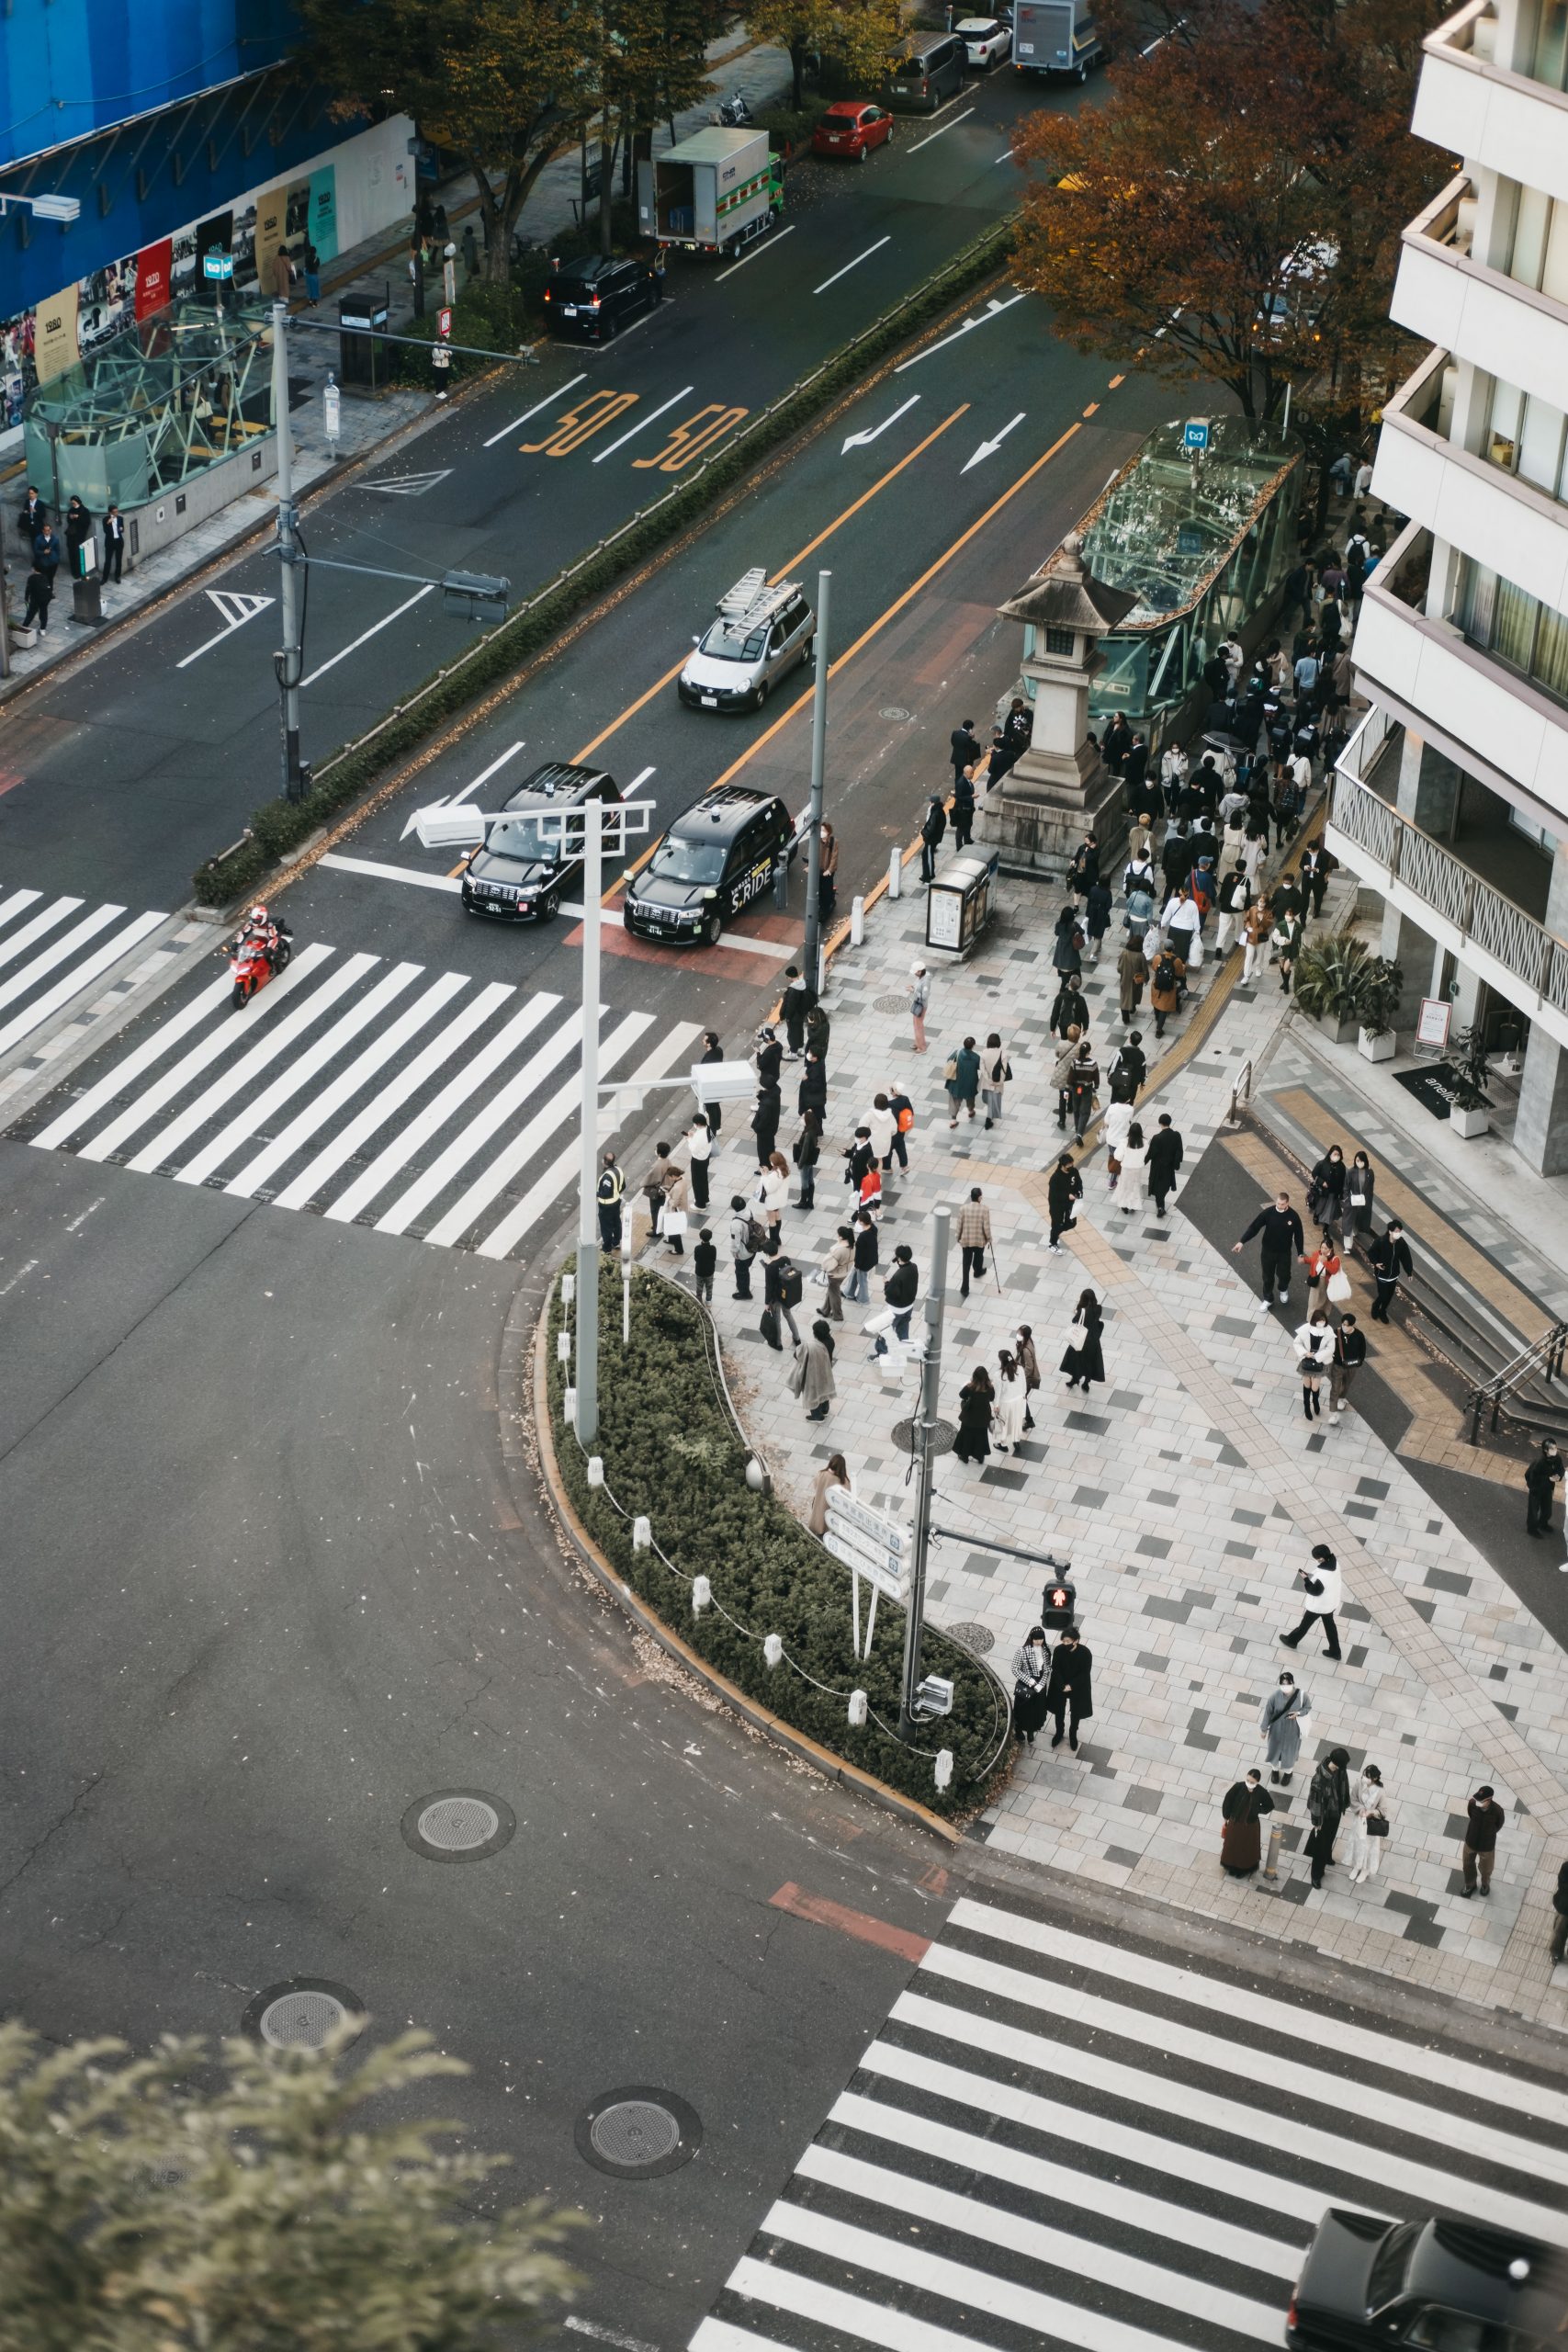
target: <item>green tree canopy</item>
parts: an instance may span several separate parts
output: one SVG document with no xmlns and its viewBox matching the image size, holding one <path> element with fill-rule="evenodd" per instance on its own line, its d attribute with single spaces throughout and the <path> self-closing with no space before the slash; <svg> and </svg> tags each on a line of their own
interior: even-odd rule
<svg viewBox="0 0 1568 2352">
<path fill-rule="evenodd" d="M 902 18 L 899 0 L 754 0 L 746 11 L 747 27 L 754 38 L 787 50 L 794 74 L 794 104 L 797 112 L 803 106 L 806 61 L 814 53 L 832 61 L 849 81 L 863 83 L 865 96 L 874 96 L 886 78 L 888 59 L 897 51 Z"/>
<path fill-rule="evenodd" d="M 530 2339 L 577 2283 L 555 2251 L 571 2222 L 535 2203 L 473 2219 L 474 2200 L 505 2159 L 455 2151 L 456 2122 L 410 2119 L 405 2094 L 434 2078 L 468 2071 L 408 2032 L 344 2070 L 343 2040 L 321 2053 L 277 2052 L 238 2040 L 224 2042 L 216 2063 L 203 2041 L 165 2038 L 152 2055 L 137 2060 L 114 2040 L 51 2049 L 16 2023 L 0 2027 L 0 2352 L 490 2352 Z M 396 2118 L 371 2122 L 363 2110 L 392 2098 Z"/>
</svg>

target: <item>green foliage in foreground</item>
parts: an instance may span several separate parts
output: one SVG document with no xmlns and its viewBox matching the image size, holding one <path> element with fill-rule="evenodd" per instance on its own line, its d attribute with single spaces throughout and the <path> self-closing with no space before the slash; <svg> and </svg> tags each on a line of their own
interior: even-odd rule
<svg viewBox="0 0 1568 2352">
<path fill-rule="evenodd" d="M 474 2217 L 473 2207 L 504 2158 L 457 2152 L 456 2122 L 412 2118 L 407 2094 L 433 2079 L 468 2072 L 410 2031 L 344 2068 L 345 2034 L 321 2052 L 280 2052 L 236 2039 L 215 2057 L 201 2040 L 167 2038 L 141 2060 L 112 2039 L 52 2049 L 14 2022 L 0 2028 L 0 2352 L 486 2352 L 534 2340 L 579 2283 L 554 2250 L 573 2222 L 536 2203 Z M 367 2106 L 390 2098 L 393 2114 L 367 2119 Z"/>
<path fill-rule="evenodd" d="M 706 1317 L 695 1302 L 666 1281 L 639 1270 L 633 1274 L 632 1344 L 622 1351 L 619 1283 L 606 1282 L 602 1290 L 599 1440 L 606 1487 L 589 1487 L 581 1449 L 560 1416 L 568 1368 L 556 1362 L 555 1335 L 562 1321 L 558 1284 L 550 1314 L 549 1399 L 558 1463 L 575 1510 L 619 1576 L 710 1665 L 759 1703 L 844 1759 L 934 1810 L 951 1815 L 974 1811 L 1005 1757 L 1006 1701 L 990 1677 L 970 1654 L 928 1628 L 922 1644 L 921 1670 L 953 1679 L 953 1713 L 919 1728 L 910 1749 L 896 1739 L 906 1612 L 886 1598 L 879 1603 L 872 1659 L 857 1665 L 852 1653 L 850 1577 L 778 1500 L 748 1488 L 744 1475 L 750 1449 L 736 1432 L 710 1363 Z M 633 1551 L 630 1521 L 648 1515 L 656 1543 L 684 1574 L 675 1575 L 651 1549 Z M 931 1753 L 944 1746 L 953 1751 L 953 1779 L 945 1792 L 936 1791 Z M 847 1693 L 864 1689 L 873 1718 L 862 1729 L 848 1725 Z M 694 1616 L 689 1578 L 708 1576 L 716 1605 Z M 761 1651 L 765 1634 L 780 1634 L 789 1662 L 770 1670 Z"/>
</svg>

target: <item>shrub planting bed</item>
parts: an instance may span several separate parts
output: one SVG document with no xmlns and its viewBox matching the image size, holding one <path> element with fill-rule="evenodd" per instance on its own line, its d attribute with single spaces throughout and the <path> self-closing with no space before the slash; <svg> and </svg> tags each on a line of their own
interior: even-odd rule
<svg viewBox="0 0 1568 2352">
<path fill-rule="evenodd" d="M 556 1336 L 564 1320 L 558 1283 L 549 1313 L 548 1402 L 561 1476 L 578 1517 L 623 1580 L 714 1669 L 770 1712 L 859 1770 L 947 1817 L 972 1813 L 1007 1767 L 1007 1702 L 996 1681 L 970 1654 L 928 1628 L 921 1645 L 921 1671 L 950 1679 L 955 1687 L 952 1714 L 919 1725 L 910 1747 L 897 1739 L 905 1611 L 885 1598 L 879 1604 L 870 1660 L 853 1658 L 850 1576 L 774 1497 L 751 1490 L 744 1476 L 750 1449 L 735 1424 L 716 1364 L 717 1339 L 702 1307 L 671 1283 L 639 1269 L 633 1275 L 631 1343 L 622 1350 L 619 1283 L 605 1283 L 602 1294 L 598 1453 L 605 1484 L 590 1487 L 584 1455 L 561 1410 L 569 1368 L 557 1362 Z M 871 1712 L 861 1728 L 848 1724 L 849 1693 L 864 1690 Z M 946 1747 L 954 1758 L 947 1790 L 935 1786 L 934 1753 Z M 691 1584 L 698 1575 L 711 1580 L 713 1605 L 694 1613 Z M 640 1515 L 650 1521 L 653 1548 L 633 1548 L 632 1521 Z M 770 1668 L 762 1647 L 769 1634 L 782 1638 L 784 1662 Z"/>
</svg>

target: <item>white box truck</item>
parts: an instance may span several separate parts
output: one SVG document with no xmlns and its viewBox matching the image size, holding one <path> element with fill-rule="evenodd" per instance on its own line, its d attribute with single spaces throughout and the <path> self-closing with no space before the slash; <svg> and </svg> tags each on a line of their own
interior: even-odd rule
<svg viewBox="0 0 1568 2352">
<path fill-rule="evenodd" d="M 1015 0 L 1013 32 L 1013 63 L 1019 72 L 1067 74 L 1082 84 L 1091 67 L 1104 62 L 1107 51 L 1093 23 L 1089 0 Z"/>
<path fill-rule="evenodd" d="M 764 232 L 783 209 L 783 168 L 770 152 L 767 132 L 759 129 L 714 127 L 704 129 L 662 153 L 637 164 L 638 222 L 641 232 L 664 246 L 677 245 L 701 252 L 729 254 Z"/>
</svg>

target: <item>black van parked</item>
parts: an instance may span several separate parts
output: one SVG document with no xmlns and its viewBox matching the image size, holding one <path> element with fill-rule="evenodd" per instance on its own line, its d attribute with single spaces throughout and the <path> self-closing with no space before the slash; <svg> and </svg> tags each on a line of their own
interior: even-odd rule
<svg viewBox="0 0 1568 2352">
<path fill-rule="evenodd" d="M 550 277 L 544 288 L 546 312 L 551 330 L 569 339 L 604 341 L 655 306 L 656 291 L 652 272 L 642 261 L 597 255 L 570 264 Z"/>
</svg>

